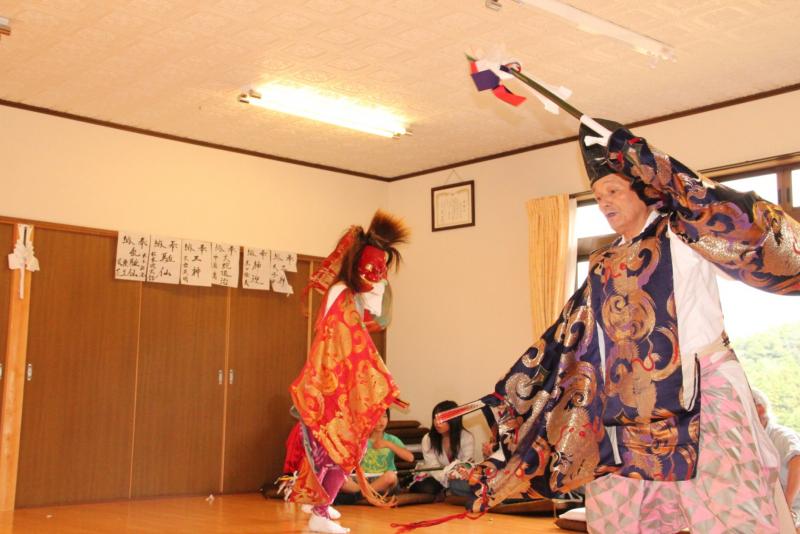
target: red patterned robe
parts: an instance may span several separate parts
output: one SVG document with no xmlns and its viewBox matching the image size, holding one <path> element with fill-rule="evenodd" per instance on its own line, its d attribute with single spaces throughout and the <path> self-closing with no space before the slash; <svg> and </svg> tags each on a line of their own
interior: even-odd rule
<svg viewBox="0 0 800 534">
<path fill-rule="evenodd" d="M 368 437 L 379 418 L 398 398 L 399 390 L 376 349 L 354 300 L 355 294 L 346 288 L 336 299 L 328 311 L 322 306 L 315 327 L 315 336 L 306 363 L 297 379 L 290 385 L 290 393 L 303 423 L 318 443 L 322 445 L 330 458 L 347 473 L 360 470 L 359 463 L 366 447 Z M 327 504 L 329 500 L 306 455 L 303 460 L 292 494 L 293 502 Z"/>
</svg>

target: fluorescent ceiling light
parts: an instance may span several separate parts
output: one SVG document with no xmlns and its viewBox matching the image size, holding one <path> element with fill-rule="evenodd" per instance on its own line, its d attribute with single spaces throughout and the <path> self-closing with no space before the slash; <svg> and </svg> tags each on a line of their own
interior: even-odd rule
<svg viewBox="0 0 800 534">
<path fill-rule="evenodd" d="M 666 60 L 674 60 L 675 53 L 674 48 L 670 45 L 634 31 L 587 12 L 581 10 L 557 0 L 515 0 L 516 2 L 540 9 L 562 18 L 576 25 L 579 29 L 588 33 L 604 35 L 626 43 L 632 46 L 637 52 Z"/>
<path fill-rule="evenodd" d="M 286 86 L 279 84 L 270 84 L 257 90 L 251 90 L 239 96 L 239 101 L 272 110 L 323 122 L 385 137 L 397 137 L 408 133 L 402 119 L 382 109 L 363 105 L 344 97 L 329 97 L 307 88 Z"/>
</svg>

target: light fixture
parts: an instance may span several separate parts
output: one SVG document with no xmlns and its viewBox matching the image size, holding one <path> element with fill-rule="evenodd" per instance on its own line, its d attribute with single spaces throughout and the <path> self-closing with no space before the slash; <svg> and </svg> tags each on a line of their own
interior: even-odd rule
<svg viewBox="0 0 800 534">
<path fill-rule="evenodd" d="M 543 10 L 568 21 L 576 25 L 580 30 L 593 34 L 604 35 L 631 45 L 637 52 L 665 60 L 675 60 L 675 49 L 670 45 L 624 27 L 592 14 L 581 10 L 558 0 L 514 0 L 518 3 Z M 489 4 L 499 4 L 499 0 L 487 1 L 487 7 L 498 10 L 498 6 Z"/>
<path fill-rule="evenodd" d="M 331 97 L 323 95 L 309 88 L 288 86 L 276 83 L 272 83 L 255 90 L 250 90 L 239 95 L 239 101 L 268 109 L 385 137 L 394 138 L 409 133 L 402 119 L 381 108 L 366 106 L 345 97 Z"/>
</svg>

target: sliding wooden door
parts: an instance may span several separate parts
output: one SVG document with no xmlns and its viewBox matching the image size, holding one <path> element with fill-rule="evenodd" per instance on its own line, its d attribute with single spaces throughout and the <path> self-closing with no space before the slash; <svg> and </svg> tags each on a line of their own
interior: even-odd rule
<svg viewBox="0 0 800 534">
<path fill-rule="evenodd" d="M 124 498 L 128 497 L 133 418 L 137 322 L 141 283 L 114 281 L 113 274 L 116 238 L 36 228 L 35 249 L 41 268 L 32 278 L 27 360 L 29 373 L 25 383 L 16 503 L 18 507 Z"/>
<path fill-rule="evenodd" d="M 147 283 L 143 285 L 134 451 L 132 473 L 132 497 L 167 495 L 217 493 L 219 489 L 222 453 L 224 371 L 227 313 L 227 287 L 197 287 Z"/>
<path fill-rule="evenodd" d="M 225 493 L 255 491 L 266 481 L 271 481 L 281 473 L 285 452 L 284 443 L 294 421 L 289 414 L 291 404 L 288 389 L 291 382 L 297 375 L 306 359 L 308 320 L 301 312 L 301 293 L 308 280 L 310 261 L 298 260 L 298 273 L 287 273 L 295 293 L 289 296 L 277 293 L 237 289 L 232 292 L 230 334 L 230 346 L 225 443 L 224 489 Z"/>
</svg>

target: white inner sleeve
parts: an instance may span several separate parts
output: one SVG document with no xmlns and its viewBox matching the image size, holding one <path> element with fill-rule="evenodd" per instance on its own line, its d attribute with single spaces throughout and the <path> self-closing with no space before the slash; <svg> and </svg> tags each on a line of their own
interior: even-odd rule
<svg viewBox="0 0 800 534">
<path fill-rule="evenodd" d="M 717 340 L 724 330 L 723 316 L 716 277 L 717 269 L 708 261 L 703 258 L 670 230 L 668 231 L 673 271 L 673 283 L 683 379 L 683 390 L 682 405 L 689 410 L 696 396 L 696 352 Z"/>
<path fill-rule="evenodd" d="M 331 307 L 338 297 L 344 290 L 346 286 L 343 282 L 338 282 L 329 289 L 325 306 L 325 314 L 326 316 Z"/>
</svg>

